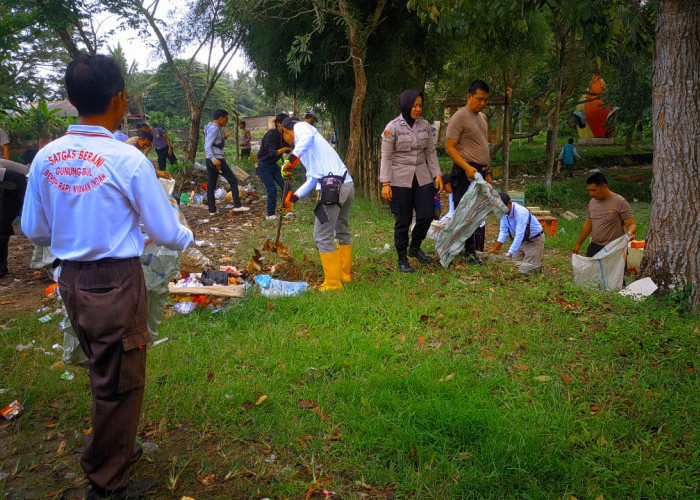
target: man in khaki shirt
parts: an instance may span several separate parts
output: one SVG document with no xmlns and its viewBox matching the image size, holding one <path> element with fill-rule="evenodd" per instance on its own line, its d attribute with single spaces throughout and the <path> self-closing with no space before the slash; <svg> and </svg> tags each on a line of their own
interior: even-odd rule
<svg viewBox="0 0 700 500">
<path fill-rule="evenodd" d="M 628 202 L 619 194 L 610 191 L 607 180 L 604 174 L 598 172 L 587 178 L 587 188 L 592 198 L 589 203 L 588 210 L 588 215 L 572 253 L 578 254 L 582 243 L 592 234 L 591 242 L 586 250 L 586 257 L 592 257 L 606 245 L 626 233 L 629 239 L 634 239 L 637 227 L 633 214 Z"/>
<path fill-rule="evenodd" d="M 488 145 L 488 119 L 482 111 L 487 103 L 491 92 L 488 86 L 483 80 L 475 80 L 470 85 L 467 96 L 467 104 L 453 115 L 447 126 L 445 148 L 448 155 L 454 162 L 451 178 L 454 206 L 457 207 L 478 171 L 487 182 L 492 182 L 489 164 L 490 159 Z M 465 254 L 470 262 L 476 264 L 483 264 L 476 254 L 477 250 L 483 251 L 485 238 L 485 226 L 481 226 L 465 241 Z"/>
</svg>

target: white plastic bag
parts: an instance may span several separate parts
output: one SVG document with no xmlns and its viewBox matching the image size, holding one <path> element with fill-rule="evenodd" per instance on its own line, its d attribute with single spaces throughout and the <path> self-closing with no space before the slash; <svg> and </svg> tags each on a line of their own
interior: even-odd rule
<svg viewBox="0 0 700 500">
<path fill-rule="evenodd" d="M 485 220 L 491 215 L 503 215 L 508 211 L 496 190 L 477 173 L 456 209 L 453 217 L 437 236 L 435 248 L 438 257 L 443 267 L 448 267 L 453 258 L 464 250 L 464 243 Z"/>
<path fill-rule="evenodd" d="M 591 258 L 572 254 L 572 263 L 574 275 L 575 284 L 597 287 L 603 290 L 616 291 L 622 289 L 625 269 L 625 259 L 628 239 L 625 234 L 611 242 Z"/>
</svg>

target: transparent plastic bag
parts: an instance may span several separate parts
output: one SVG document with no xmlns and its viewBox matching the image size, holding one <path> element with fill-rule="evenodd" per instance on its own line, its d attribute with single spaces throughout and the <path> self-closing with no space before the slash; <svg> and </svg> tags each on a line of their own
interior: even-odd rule
<svg viewBox="0 0 700 500">
<path fill-rule="evenodd" d="M 435 250 L 442 266 L 447 268 L 454 257 L 464 251 L 464 243 L 485 220 L 491 215 L 496 215 L 500 216 L 506 213 L 507 209 L 501 200 L 499 195 L 493 187 L 489 184 L 477 173 L 456 209 L 453 217 L 439 233 L 436 240 Z"/>
<path fill-rule="evenodd" d="M 180 252 L 151 242 L 145 248 L 141 260 L 145 283 L 147 298 L 148 329 L 154 341 L 158 336 L 157 330 L 162 320 L 168 293 L 168 283 L 172 277 L 179 275 L 180 261 Z"/>
<path fill-rule="evenodd" d="M 255 279 L 256 284 L 258 284 L 262 295 L 270 298 L 294 296 L 299 295 L 308 289 L 308 282 L 291 282 L 274 279 L 269 275 L 257 275 Z"/>
</svg>

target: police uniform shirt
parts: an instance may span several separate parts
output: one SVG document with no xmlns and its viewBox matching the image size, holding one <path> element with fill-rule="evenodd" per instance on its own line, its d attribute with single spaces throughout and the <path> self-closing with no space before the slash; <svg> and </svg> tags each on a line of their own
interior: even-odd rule
<svg viewBox="0 0 700 500">
<path fill-rule="evenodd" d="M 82 261 L 93 261 L 105 258 L 125 258 L 138 257 L 143 253 L 144 241 L 140 228 L 142 222 L 147 234 L 158 243 L 175 250 L 183 250 L 193 242 L 193 232 L 181 225 L 156 177 L 153 166 L 139 150 L 115 139 L 109 131 L 99 126 L 71 125 L 64 136 L 50 143 L 38 152 L 30 170 L 21 223 L 23 232 L 34 244 L 51 247 L 53 254 L 61 260 Z"/>
<path fill-rule="evenodd" d="M 415 176 L 420 187 L 430 183 L 441 173 L 433 140 L 431 127 L 428 121 L 422 118 L 416 119 L 412 128 L 400 114 L 398 117 L 388 123 L 382 135 L 380 179 L 381 182 L 390 182 L 392 186 L 401 187 L 411 187 Z"/>
<path fill-rule="evenodd" d="M 300 199 L 314 189 L 318 181 L 323 177 L 329 175 L 345 176 L 345 184 L 353 182 L 353 181 L 346 167 L 335 150 L 322 136 L 315 127 L 306 122 L 301 121 L 296 123 L 293 128 L 295 137 L 293 154 L 300 158 L 306 169 L 306 182 L 299 187 L 295 193 Z"/>
</svg>

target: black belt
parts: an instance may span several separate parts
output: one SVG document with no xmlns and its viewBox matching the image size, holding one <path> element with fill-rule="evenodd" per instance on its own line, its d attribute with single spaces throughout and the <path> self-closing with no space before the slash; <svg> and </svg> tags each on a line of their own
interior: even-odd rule
<svg viewBox="0 0 700 500">
<path fill-rule="evenodd" d="M 543 231 L 534 236 L 526 240 L 527 241 L 531 241 L 537 238 L 543 234 L 545 232 Z"/>
<path fill-rule="evenodd" d="M 61 265 L 65 265 L 75 267 L 86 267 L 106 264 L 119 263 L 126 262 L 134 259 L 139 260 L 139 257 L 132 257 L 128 258 L 105 258 L 92 261 L 76 261 L 66 260 L 60 261 Z"/>
</svg>

